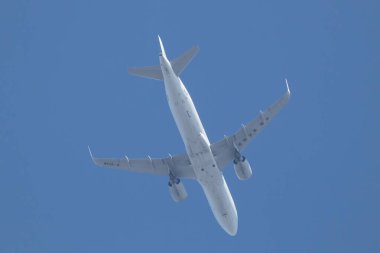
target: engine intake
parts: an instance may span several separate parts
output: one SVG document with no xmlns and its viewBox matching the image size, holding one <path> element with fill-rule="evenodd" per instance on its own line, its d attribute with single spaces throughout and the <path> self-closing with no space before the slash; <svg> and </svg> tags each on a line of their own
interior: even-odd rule
<svg viewBox="0 0 380 253">
<path fill-rule="evenodd" d="M 172 198 L 175 202 L 179 202 L 185 200 L 187 197 L 188 196 L 185 188 L 183 184 L 179 178 L 175 178 L 174 180 L 170 180 L 168 184 L 169 188 L 169 191 Z"/>
<path fill-rule="evenodd" d="M 234 166 L 235 172 L 239 180 L 246 180 L 252 176 L 252 170 L 250 165 L 246 158 L 243 156 L 241 156 L 239 160 L 234 159 Z"/>
</svg>

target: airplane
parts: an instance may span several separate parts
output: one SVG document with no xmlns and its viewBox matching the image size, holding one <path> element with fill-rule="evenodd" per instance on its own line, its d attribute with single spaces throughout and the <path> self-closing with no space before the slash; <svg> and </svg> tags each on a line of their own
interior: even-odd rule
<svg viewBox="0 0 380 253">
<path fill-rule="evenodd" d="M 130 68 L 129 73 L 137 76 L 164 81 L 166 95 L 170 109 L 184 143 L 186 150 L 185 154 L 160 158 L 153 158 L 131 159 L 126 156 L 121 158 L 98 158 L 93 156 L 89 147 L 90 156 L 95 164 L 99 166 L 121 169 L 133 172 L 149 173 L 168 177 L 169 192 L 173 200 L 177 202 L 182 201 L 187 198 L 187 192 L 181 180 L 183 178 L 196 180 L 201 186 L 204 192 L 214 216 L 221 227 L 231 236 L 235 236 L 238 228 L 238 217 L 236 208 L 232 197 L 223 175 L 223 170 L 232 161 L 236 175 L 241 180 L 245 180 L 251 177 L 252 170 L 247 158 L 240 153 L 251 141 L 269 122 L 275 115 L 288 101 L 290 97 L 289 85 L 285 78 L 286 92 L 277 101 L 265 110 L 260 112 L 258 116 L 247 124 L 243 124 L 239 130 L 230 136 L 226 136 L 221 140 L 211 144 L 207 136 L 192 99 L 179 76 L 200 50 L 198 46 L 194 46 L 179 57 L 171 61 L 167 58 L 161 38 L 158 36 L 161 51 L 159 55 L 160 66 Z"/>
</svg>

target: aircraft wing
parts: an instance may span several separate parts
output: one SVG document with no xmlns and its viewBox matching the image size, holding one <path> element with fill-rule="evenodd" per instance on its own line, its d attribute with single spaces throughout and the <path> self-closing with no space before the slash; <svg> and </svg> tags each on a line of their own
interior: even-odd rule
<svg viewBox="0 0 380 253">
<path fill-rule="evenodd" d="M 133 172 L 137 172 L 154 174 L 164 176 L 168 176 L 171 172 L 174 176 L 178 177 L 191 179 L 195 179 L 195 175 L 190 161 L 187 154 L 175 156 L 171 156 L 164 158 L 150 158 L 150 157 L 138 159 L 130 159 L 126 157 L 120 158 L 99 158 L 93 157 L 90 149 L 89 149 L 91 157 L 94 163 L 99 166 L 130 171 Z"/>
<path fill-rule="evenodd" d="M 254 119 L 247 124 L 242 126 L 236 133 L 230 136 L 227 136 L 222 140 L 215 143 L 211 144 L 211 149 L 213 153 L 218 166 L 220 169 L 224 169 L 225 166 L 235 158 L 235 150 L 236 148 L 239 152 L 247 146 L 253 139 L 286 104 L 290 97 L 290 93 L 289 86 L 286 80 L 287 89 L 286 93 L 278 100 L 268 108 L 264 111 L 261 111 L 259 115 Z"/>
</svg>

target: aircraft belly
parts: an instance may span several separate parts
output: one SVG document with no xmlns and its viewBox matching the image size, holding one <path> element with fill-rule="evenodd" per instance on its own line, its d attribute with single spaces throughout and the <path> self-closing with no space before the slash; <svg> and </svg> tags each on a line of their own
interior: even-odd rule
<svg viewBox="0 0 380 253">
<path fill-rule="evenodd" d="M 165 88 L 170 109 L 185 145 L 188 154 L 195 174 L 204 191 L 212 211 L 216 219 L 223 229 L 231 235 L 235 235 L 237 231 L 238 221 L 236 208 L 230 192 L 224 178 L 222 173 L 217 166 L 215 159 L 210 148 L 210 144 L 192 100 L 186 89 L 178 77 L 166 77 L 164 72 Z"/>
<path fill-rule="evenodd" d="M 236 208 L 230 192 L 223 175 L 217 166 L 214 158 L 211 151 L 204 151 L 197 153 L 192 157 L 190 157 L 197 179 L 203 189 L 212 211 L 217 221 L 224 230 L 231 235 L 235 235 L 237 230 L 238 220 Z"/>
<path fill-rule="evenodd" d="M 231 235 L 235 235 L 237 231 L 238 223 L 238 218 L 236 208 L 230 192 L 226 183 L 223 175 L 220 174 L 213 177 L 209 177 L 207 180 L 207 176 L 202 178 L 198 179 L 204 191 L 212 211 L 217 221 L 224 230 Z"/>
<path fill-rule="evenodd" d="M 209 146 L 209 142 L 208 140 L 198 114 L 193 103 L 191 98 L 186 89 L 179 78 L 173 78 L 165 80 L 166 93 L 169 105 L 171 111 L 182 138 L 185 144 L 188 153 L 193 153 L 198 150 L 197 146 L 199 146 L 199 135 L 202 134 L 206 137 Z"/>
</svg>

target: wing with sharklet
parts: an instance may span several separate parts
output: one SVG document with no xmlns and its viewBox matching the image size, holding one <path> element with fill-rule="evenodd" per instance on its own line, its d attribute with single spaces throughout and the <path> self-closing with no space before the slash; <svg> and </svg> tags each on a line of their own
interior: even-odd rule
<svg viewBox="0 0 380 253">
<path fill-rule="evenodd" d="M 190 161 L 187 154 L 174 156 L 169 155 L 168 157 L 162 158 L 152 158 L 148 156 L 147 158 L 133 159 L 129 159 L 128 157 L 118 158 L 98 158 L 93 156 L 91 151 L 89 147 L 90 154 L 94 163 L 99 166 L 136 172 L 153 174 L 157 175 L 166 176 L 170 175 L 170 173 L 178 177 L 191 179 L 195 179 L 195 175 Z"/>
<path fill-rule="evenodd" d="M 227 164 L 235 158 L 236 152 L 239 152 L 247 146 L 256 136 L 272 119 L 286 104 L 290 97 L 290 92 L 287 80 L 286 81 L 287 90 L 285 94 L 273 104 L 265 110 L 260 112 L 259 116 L 254 119 L 247 124 L 242 126 L 236 133 L 230 136 L 227 136 L 222 140 L 212 144 L 211 147 L 214 156 L 218 166 L 221 170 L 225 168 Z"/>
</svg>

